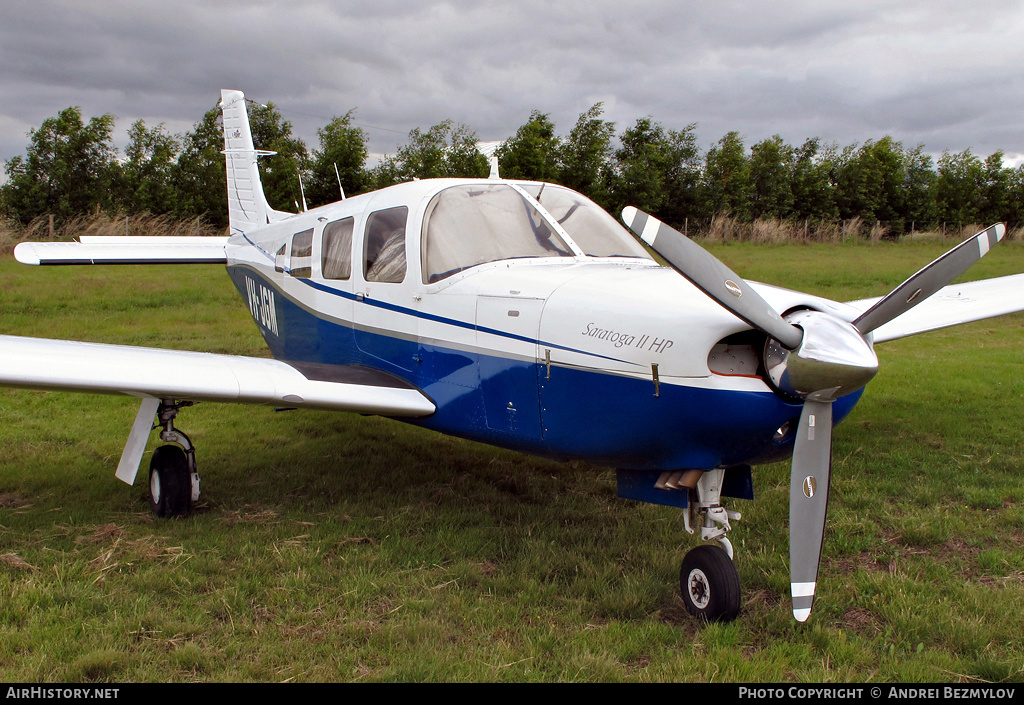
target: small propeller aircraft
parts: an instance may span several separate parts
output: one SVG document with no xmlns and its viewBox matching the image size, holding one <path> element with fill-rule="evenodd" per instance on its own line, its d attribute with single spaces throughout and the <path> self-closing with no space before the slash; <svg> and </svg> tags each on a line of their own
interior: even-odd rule
<svg viewBox="0 0 1024 705">
<path fill-rule="evenodd" d="M 792 457 L 790 515 L 792 600 L 795 619 L 807 620 L 814 599 L 829 489 L 832 427 L 848 414 L 879 367 L 873 343 L 1024 309 L 1024 274 L 947 287 L 1004 236 L 1005 227 L 995 225 L 952 249 L 883 298 L 845 303 L 746 281 L 686 237 L 634 207 L 623 210 L 623 222 L 672 266 L 660 266 L 617 220 L 580 194 L 554 184 L 489 178 L 412 181 L 295 214 L 274 211 L 265 200 L 243 93 L 221 91 L 231 234 L 226 237 L 84 237 L 77 243 L 20 243 L 14 254 L 27 264 L 222 263 L 240 292 L 274 360 L 0 335 L 0 385 L 130 395 L 142 400 L 115 475 L 132 485 L 153 428 L 164 442 L 151 456 L 148 488 L 153 511 L 164 518 L 185 514 L 200 496 L 195 447 L 175 424 L 180 411 L 198 400 L 349 411 L 393 417 L 452 435 L 556 459 L 580 459 L 617 469 L 620 496 L 682 508 L 685 529 L 707 541 L 684 556 L 680 576 L 681 595 L 690 613 L 711 620 L 733 620 L 740 611 L 740 586 L 727 533 L 741 515 L 722 506 L 722 497 L 753 498 L 752 465 Z"/>
</svg>

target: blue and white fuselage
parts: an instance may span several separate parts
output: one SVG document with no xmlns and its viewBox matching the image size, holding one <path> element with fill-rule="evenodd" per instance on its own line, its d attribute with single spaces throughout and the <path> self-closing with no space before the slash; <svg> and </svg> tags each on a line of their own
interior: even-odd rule
<svg viewBox="0 0 1024 705">
<path fill-rule="evenodd" d="M 446 433 L 553 458 L 576 458 L 623 469 L 705 469 L 777 460 L 792 453 L 792 437 L 778 431 L 800 416 L 800 405 L 786 401 L 767 384 L 758 368 L 760 339 L 742 322 L 673 271 L 656 264 L 617 222 L 581 195 L 551 184 L 490 180 L 424 180 L 397 185 L 234 234 L 226 249 L 229 271 L 275 358 L 291 362 L 365 366 L 387 372 L 418 387 L 437 405 L 434 415 L 410 421 Z M 404 238 L 404 260 L 392 275 L 374 272 L 380 214 L 390 217 L 385 236 Z M 779 310 L 840 305 L 803 294 L 765 287 L 762 292 Z M 338 257 L 338 224 L 343 222 L 346 257 Z M 481 238 L 503 237 L 503 247 L 480 247 Z M 852 408 L 855 394 L 837 409 L 837 420 Z M 526 231 L 510 234 L 509 213 Z M 554 245 L 537 247 L 537 232 Z M 494 233 L 493 219 L 503 217 L 501 232 Z"/>
</svg>

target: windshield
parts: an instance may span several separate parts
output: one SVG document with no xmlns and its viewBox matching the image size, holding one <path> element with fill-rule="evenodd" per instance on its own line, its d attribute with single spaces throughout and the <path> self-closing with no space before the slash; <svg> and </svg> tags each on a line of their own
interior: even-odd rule
<svg viewBox="0 0 1024 705">
<path fill-rule="evenodd" d="M 426 209 L 423 221 L 421 252 L 424 283 L 436 282 L 467 268 L 488 262 L 516 258 L 553 257 L 573 257 L 572 251 L 534 207 L 511 187 L 505 184 L 454 186 L 436 194 Z"/>
<path fill-rule="evenodd" d="M 641 244 L 634 238 L 606 211 L 582 195 L 569 189 L 551 184 L 523 186 L 559 224 L 586 255 L 597 257 L 635 257 L 652 259 Z"/>
</svg>

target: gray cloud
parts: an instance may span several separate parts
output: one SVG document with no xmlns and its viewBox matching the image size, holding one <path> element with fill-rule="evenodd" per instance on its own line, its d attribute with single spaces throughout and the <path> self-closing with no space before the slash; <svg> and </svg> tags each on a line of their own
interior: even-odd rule
<svg viewBox="0 0 1024 705">
<path fill-rule="evenodd" d="M 315 129 L 355 106 L 357 122 L 382 129 L 368 129 L 372 152 L 392 151 L 412 127 L 427 127 L 448 118 L 471 125 L 483 140 L 508 138 L 535 108 L 551 115 L 561 133 L 568 132 L 579 113 L 600 100 L 621 129 L 648 114 L 675 130 L 696 121 L 701 142 L 709 145 L 730 130 L 738 130 L 751 143 L 777 133 L 793 144 L 813 136 L 845 145 L 889 134 L 908 145 L 924 144 L 927 150 L 1024 153 L 1021 127 L 1021 50 L 1013 40 L 1024 27 L 1024 10 L 1003 2 L 862 2 L 849 6 L 791 0 L 768 3 L 728 2 L 487 1 L 409 2 L 372 0 L 267 2 L 96 0 L 86 4 L 54 0 L 6 0 L 0 25 L 0 160 L 24 152 L 27 130 L 71 104 L 81 106 L 86 115 L 117 114 L 122 135 L 137 117 L 184 132 L 217 102 L 220 87 L 240 88 L 258 102 L 274 101 L 307 143 L 315 143 Z"/>
</svg>

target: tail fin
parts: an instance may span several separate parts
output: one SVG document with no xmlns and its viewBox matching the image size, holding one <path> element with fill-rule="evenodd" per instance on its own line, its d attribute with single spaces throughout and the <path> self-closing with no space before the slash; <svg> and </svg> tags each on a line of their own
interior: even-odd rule
<svg viewBox="0 0 1024 705">
<path fill-rule="evenodd" d="M 222 90 L 220 106 L 222 110 L 227 174 L 227 186 L 230 233 L 243 232 L 253 227 L 260 226 L 277 219 L 276 212 L 271 209 L 264 194 L 257 164 L 257 157 L 274 153 L 255 150 L 243 92 L 234 90 Z"/>
</svg>

